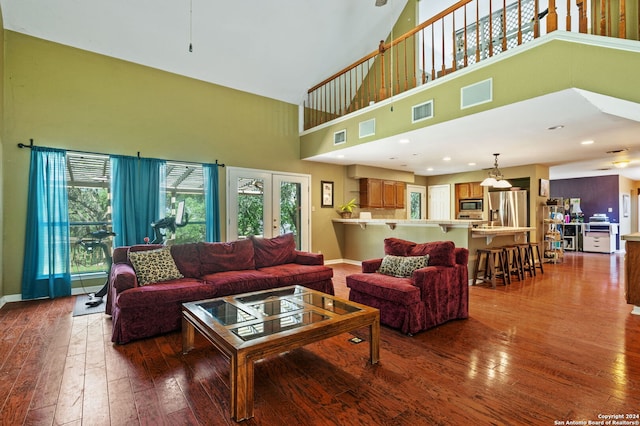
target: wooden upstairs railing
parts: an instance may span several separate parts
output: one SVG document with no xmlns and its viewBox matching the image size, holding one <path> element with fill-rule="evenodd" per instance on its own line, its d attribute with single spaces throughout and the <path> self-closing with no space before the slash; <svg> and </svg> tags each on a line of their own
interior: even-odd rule
<svg viewBox="0 0 640 426">
<path fill-rule="evenodd" d="M 397 94 L 432 81 L 532 40 L 544 34 L 558 30 L 558 14 L 564 15 L 564 30 L 570 31 L 574 28 L 583 33 L 591 32 L 598 35 L 627 38 L 625 0 L 573 0 L 559 1 L 553 0 L 515 0 L 508 4 L 506 0 L 461 0 L 403 35 L 388 42 L 380 41 L 378 49 L 328 78 L 310 89 L 305 103 L 304 128 L 309 129 Z M 632 36 L 640 40 L 640 22 L 637 23 L 639 34 Z"/>
</svg>

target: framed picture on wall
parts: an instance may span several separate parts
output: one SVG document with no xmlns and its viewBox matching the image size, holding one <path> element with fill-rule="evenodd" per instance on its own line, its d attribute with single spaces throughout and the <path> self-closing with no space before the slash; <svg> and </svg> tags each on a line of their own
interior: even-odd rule
<svg viewBox="0 0 640 426">
<path fill-rule="evenodd" d="M 550 193 L 549 186 L 549 180 L 545 179 L 540 179 L 539 188 L 539 195 L 542 197 L 546 197 L 548 198 Z"/>
<path fill-rule="evenodd" d="M 334 203 L 333 188 L 334 183 L 331 181 L 321 181 L 321 208 L 329 208 L 333 207 Z"/>
</svg>

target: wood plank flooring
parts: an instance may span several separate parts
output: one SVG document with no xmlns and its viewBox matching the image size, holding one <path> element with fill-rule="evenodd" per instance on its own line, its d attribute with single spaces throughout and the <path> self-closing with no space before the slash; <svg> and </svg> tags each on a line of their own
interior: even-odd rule
<svg viewBox="0 0 640 426">
<path fill-rule="evenodd" d="M 381 334 L 381 361 L 377 366 L 368 365 L 368 343 L 354 344 L 348 341 L 352 334 L 345 334 L 258 362 L 255 372 L 255 417 L 242 423 L 249 425 L 551 425 L 557 422 L 600 420 L 599 415 L 640 414 L 640 316 L 632 316 L 624 300 L 623 255 L 567 253 L 563 263 L 545 266 L 545 274 L 495 289 L 478 285 L 470 288 L 470 319 L 449 323 L 410 338 L 383 326 Z M 52 300 L 11 303 L 0 309 L 0 425 L 234 425 L 229 414 L 229 362 L 202 339 L 196 339 L 196 350 L 182 356 L 179 332 L 122 345 L 111 345 L 111 319 L 103 313 L 72 318 L 73 297 Z M 346 297 L 345 276 L 359 270 L 359 266 L 334 264 L 336 295 Z M 354 334 L 367 337 L 365 329 Z"/>
</svg>

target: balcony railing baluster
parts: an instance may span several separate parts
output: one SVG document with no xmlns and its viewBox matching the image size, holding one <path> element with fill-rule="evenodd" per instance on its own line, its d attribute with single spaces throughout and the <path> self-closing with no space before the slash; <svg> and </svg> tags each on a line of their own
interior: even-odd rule
<svg viewBox="0 0 640 426">
<path fill-rule="evenodd" d="M 558 13 L 555 0 L 515 0 L 509 5 L 506 0 L 496 1 L 500 6 L 494 11 L 494 0 L 461 0 L 403 35 L 387 43 L 380 41 L 378 49 L 310 89 L 305 106 L 304 129 L 309 129 L 413 88 L 419 84 L 427 84 L 436 79 L 484 60 L 539 37 L 542 30 L 549 33 L 558 29 Z M 606 36 L 626 37 L 626 9 L 625 0 L 592 0 L 595 16 L 592 21 L 592 31 Z M 588 18 L 591 8 L 587 0 L 567 0 L 565 13 L 566 31 L 572 31 L 572 9 L 576 10 L 578 32 L 588 33 Z M 467 6 L 475 2 L 475 18 L 468 19 Z M 426 30 L 430 30 L 430 44 L 425 40 Z M 636 37 L 640 38 L 640 16 L 637 24 L 639 28 Z M 452 58 L 449 66 L 448 57 Z"/>
</svg>

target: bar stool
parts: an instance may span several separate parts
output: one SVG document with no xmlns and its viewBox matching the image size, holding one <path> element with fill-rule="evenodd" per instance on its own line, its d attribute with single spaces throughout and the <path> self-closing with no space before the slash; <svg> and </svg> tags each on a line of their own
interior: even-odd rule
<svg viewBox="0 0 640 426">
<path fill-rule="evenodd" d="M 509 245 L 502 248 L 503 249 L 507 272 L 511 278 L 512 275 L 518 276 L 517 277 L 520 282 L 524 279 L 524 269 L 520 251 L 518 247 L 514 245 Z"/>
<path fill-rule="evenodd" d="M 514 245 L 518 248 L 522 262 L 523 274 L 524 277 L 528 272 L 530 277 L 535 276 L 535 268 L 532 255 L 532 249 L 529 243 L 519 243 Z"/>
<path fill-rule="evenodd" d="M 531 253 L 531 260 L 534 272 L 534 277 L 536 274 L 536 269 L 539 269 L 542 274 L 544 273 L 543 266 L 543 259 L 541 255 L 540 246 L 540 242 L 529 242 L 530 249 Z"/>
<path fill-rule="evenodd" d="M 473 284 L 474 286 L 479 279 L 483 282 L 491 282 L 492 288 L 496 288 L 496 278 L 501 277 L 505 285 L 510 284 L 510 277 L 508 273 L 506 273 L 506 263 L 504 257 L 504 252 L 502 248 L 491 248 L 487 249 L 478 249 L 476 253 L 476 258 Z M 483 269 L 479 268 L 483 265 Z"/>
</svg>

